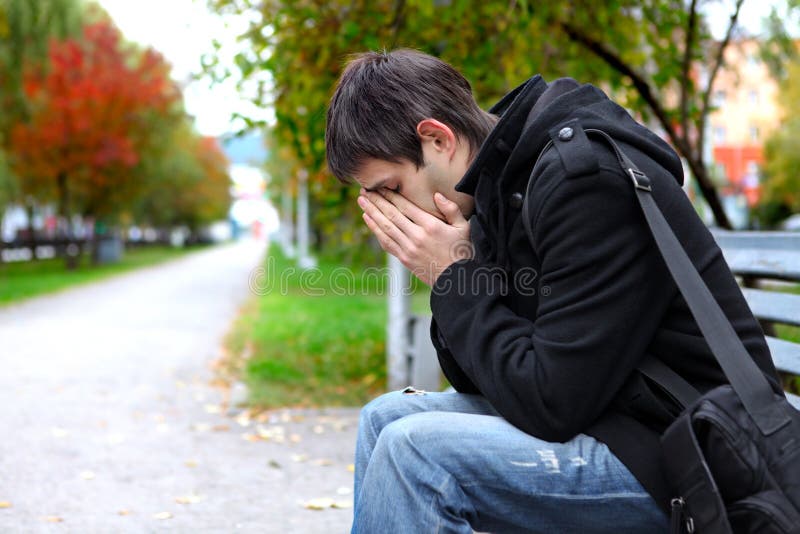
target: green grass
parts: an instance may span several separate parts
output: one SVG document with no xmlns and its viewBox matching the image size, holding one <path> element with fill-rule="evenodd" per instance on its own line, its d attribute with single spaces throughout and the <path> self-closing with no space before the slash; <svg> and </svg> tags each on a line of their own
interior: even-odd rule
<svg viewBox="0 0 800 534">
<path fill-rule="evenodd" d="M 246 304 L 226 339 L 228 357 L 221 367 L 227 378 L 241 377 L 249 387 L 249 404 L 259 408 L 286 406 L 359 406 L 386 390 L 386 284 L 382 269 L 344 268 L 330 261 L 321 260 L 318 267 L 303 273 L 273 245 L 265 261 L 265 274 L 261 291 Z M 426 286 L 419 282 L 412 303 L 412 309 L 427 308 Z"/>
<path fill-rule="evenodd" d="M 43 294 L 54 292 L 74 286 L 99 280 L 138 268 L 156 264 L 179 257 L 194 249 L 177 249 L 159 246 L 126 250 L 121 261 L 111 265 L 91 266 L 88 254 L 82 256 L 79 266 L 74 270 L 67 270 L 63 259 L 58 258 L 28 262 L 0 263 L 0 306 Z"/>
</svg>

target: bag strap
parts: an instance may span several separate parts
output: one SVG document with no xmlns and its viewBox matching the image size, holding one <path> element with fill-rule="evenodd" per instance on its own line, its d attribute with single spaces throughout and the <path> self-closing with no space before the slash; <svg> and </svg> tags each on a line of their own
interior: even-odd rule
<svg viewBox="0 0 800 534">
<path fill-rule="evenodd" d="M 670 227 L 652 196 L 652 182 L 630 159 L 607 133 L 598 129 L 585 129 L 586 134 L 595 134 L 612 148 L 624 175 L 632 180 L 636 196 L 657 246 L 668 268 L 713 354 L 742 403 L 763 434 L 769 435 L 789 422 L 789 416 L 781 410 L 775 410 L 772 404 L 774 394 L 764 375 L 754 362 Z M 688 389 L 683 385 L 677 385 L 676 377 L 686 385 L 689 384 L 670 369 L 672 376 L 657 372 L 652 378 L 678 399 L 687 398 Z M 530 240 L 533 241 L 527 206 L 530 190 L 530 180 L 523 205 L 524 224 Z M 695 399 L 700 395 L 689 392 Z"/>
</svg>

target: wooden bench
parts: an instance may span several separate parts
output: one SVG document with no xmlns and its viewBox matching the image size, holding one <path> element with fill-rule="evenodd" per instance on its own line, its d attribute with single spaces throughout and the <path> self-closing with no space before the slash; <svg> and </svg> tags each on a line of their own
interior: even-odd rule
<svg viewBox="0 0 800 534">
<path fill-rule="evenodd" d="M 730 268 L 744 286 L 743 293 L 755 317 L 761 321 L 767 335 L 767 341 L 777 369 L 786 374 L 800 376 L 800 343 L 775 338 L 774 324 L 800 326 L 800 293 L 792 294 L 785 291 L 791 287 L 800 288 L 800 232 L 733 232 L 713 231 L 714 235 Z M 410 315 L 407 319 L 407 349 L 405 354 L 407 363 L 407 382 L 420 389 L 437 390 L 440 379 L 439 369 L 435 351 L 429 339 L 430 316 Z M 789 401 L 800 410 L 800 396 L 788 394 Z"/>
<path fill-rule="evenodd" d="M 800 326 L 800 294 L 796 288 L 800 287 L 800 232 L 729 232 L 715 231 L 714 235 L 731 270 L 743 286 L 743 293 L 755 317 L 761 321 L 776 368 L 783 373 L 800 377 L 800 343 L 779 339 L 775 335 L 775 324 Z M 786 394 L 793 405 L 800 409 L 800 398 L 796 395 Z M 795 293 L 786 292 L 794 286 Z"/>
</svg>

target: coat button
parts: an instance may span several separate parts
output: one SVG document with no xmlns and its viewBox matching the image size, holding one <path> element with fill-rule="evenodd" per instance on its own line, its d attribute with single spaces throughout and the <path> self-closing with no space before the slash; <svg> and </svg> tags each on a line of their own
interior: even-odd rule
<svg viewBox="0 0 800 534">
<path fill-rule="evenodd" d="M 563 127 L 558 133 L 558 137 L 560 141 L 566 142 L 572 139 L 574 133 L 572 127 Z"/>
<path fill-rule="evenodd" d="M 510 206 L 515 209 L 519 209 L 522 206 L 524 198 L 522 194 L 518 192 L 511 194 L 509 202 Z"/>
</svg>

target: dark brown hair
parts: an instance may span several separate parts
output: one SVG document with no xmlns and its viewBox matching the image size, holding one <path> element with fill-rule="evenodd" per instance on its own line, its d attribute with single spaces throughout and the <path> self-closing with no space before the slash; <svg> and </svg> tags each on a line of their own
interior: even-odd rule
<svg viewBox="0 0 800 534">
<path fill-rule="evenodd" d="M 434 118 L 449 126 L 461 141 L 468 142 L 471 158 L 494 126 L 495 118 L 479 108 L 473 97 L 470 84 L 455 68 L 437 58 L 412 49 L 398 49 L 390 52 L 368 52 L 356 55 L 348 64 L 338 82 L 327 113 L 326 146 L 328 168 L 341 182 L 348 183 L 364 161 L 371 158 L 392 162 L 411 161 L 418 169 L 424 165 L 421 143 L 416 131 L 417 123 L 426 118 Z"/>
</svg>

